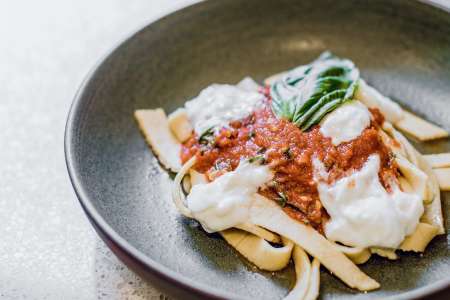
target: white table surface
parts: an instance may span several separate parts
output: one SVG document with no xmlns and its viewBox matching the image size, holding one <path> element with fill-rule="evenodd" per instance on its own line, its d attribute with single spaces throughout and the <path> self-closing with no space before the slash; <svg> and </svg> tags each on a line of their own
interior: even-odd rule
<svg viewBox="0 0 450 300">
<path fill-rule="evenodd" d="M 165 296 L 128 270 L 111 252 L 97 236 L 84 215 L 74 193 L 66 171 L 63 149 L 63 138 L 65 121 L 73 97 L 83 78 L 96 61 L 125 36 L 157 17 L 195 1 L 195 0 L 44 0 L 35 1 L 5 0 L 0 2 L 0 229 L 0 298 L 9 299 L 165 299 Z M 450 0 L 435 0 L 441 4 L 450 6 Z"/>
<path fill-rule="evenodd" d="M 131 272 L 118 260 L 97 236 L 81 209 L 68 178 L 64 159 L 63 138 L 66 117 L 75 92 L 86 74 L 99 58 L 126 36 L 157 17 L 193 2 L 183 0 L 68 0 L 0 1 L 0 139 L 0 270 L 0 299 L 164 299 L 163 295 Z"/>
</svg>

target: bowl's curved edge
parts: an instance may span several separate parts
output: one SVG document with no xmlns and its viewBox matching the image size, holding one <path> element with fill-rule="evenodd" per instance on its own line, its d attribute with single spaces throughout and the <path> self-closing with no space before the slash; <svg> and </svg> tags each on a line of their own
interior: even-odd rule
<svg viewBox="0 0 450 300">
<path fill-rule="evenodd" d="M 186 277 L 174 272 L 161 264 L 147 257 L 119 235 L 113 229 L 100 214 L 91 202 L 80 182 L 79 176 L 76 165 L 74 163 L 74 148 L 75 120 L 80 111 L 80 104 L 84 91 L 90 80 L 94 76 L 98 69 L 113 52 L 151 24 L 163 18 L 168 17 L 182 9 L 195 6 L 202 3 L 195 3 L 188 5 L 179 5 L 163 12 L 153 19 L 149 20 L 138 26 L 127 35 L 114 44 L 97 62 L 90 70 L 83 80 L 75 95 L 68 114 L 65 127 L 64 140 L 64 150 L 66 165 L 70 180 L 80 204 L 88 219 L 98 234 L 111 250 L 129 267 L 138 274 L 142 275 L 148 279 L 165 293 L 175 296 L 180 296 L 179 292 L 172 288 L 175 286 L 184 291 L 183 296 L 185 298 L 192 293 L 192 299 L 198 299 L 198 297 L 212 299 L 242 299 L 238 295 L 230 293 L 226 293 L 212 289 L 206 285 L 193 281 Z"/>
<path fill-rule="evenodd" d="M 163 18 L 169 17 L 175 14 L 180 10 L 203 4 L 201 1 L 190 5 L 179 5 L 161 13 L 156 17 L 138 26 L 126 36 L 120 40 L 104 54 L 86 75 L 77 92 L 70 107 L 65 127 L 64 142 L 64 149 L 66 165 L 71 183 L 78 200 L 90 222 L 98 234 L 107 245 L 123 262 L 137 273 L 147 278 L 164 292 L 176 297 L 182 295 L 185 299 L 190 298 L 195 299 L 199 297 L 203 299 L 243 299 L 239 295 L 219 291 L 208 286 L 194 281 L 173 271 L 161 264 L 147 257 L 123 238 L 110 226 L 93 205 L 82 186 L 74 160 L 74 148 L 75 120 L 81 109 L 81 99 L 87 85 L 98 69 L 113 52 L 147 27 Z M 440 299 L 450 293 L 450 277 L 434 283 L 402 294 L 393 296 L 385 299 L 420 299 L 424 297 L 436 297 Z M 416 1 L 444 11 L 450 14 L 450 7 L 446 7 L 431 0 L 416 0 Z M 184 292 L 173 289 L 174 285 Z"/>
<path fill-rule="evenodd" d="M 450 13 L 450 5 L 446 5 L 448 6 L 442 4 L 442 1 L 438 2 L 435 0 L 416 0 L 419 2 L 423 3 L 427 5 L 432 6 L 439 9 L 447 12 Z"/>
</svg>

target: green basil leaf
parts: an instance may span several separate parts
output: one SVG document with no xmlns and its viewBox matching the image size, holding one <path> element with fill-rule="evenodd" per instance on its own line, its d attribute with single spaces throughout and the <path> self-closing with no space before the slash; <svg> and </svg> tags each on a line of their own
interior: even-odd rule
<svg viewBox="0 0 450 300">
<path fill-rule="evenodd" d="M 355 93 L 359 85 L 359 79 L 356 80 L 352 82 L 352 83 L 347 90 L 344 98 L 346 99 L 344 100 L 349 100 L 353 99 Z"/>
<path fill-rule="evenodd" d="M 283 192 L 277 191 L 276 192 L 279 198 L 277 199 L 279 204 L 281 207 L 285 207 L 288 201 L 288 199 L 286 195 Z"/>
<path fill-rule="evenodd" d="M 347 88 L 351 83 L 351 81 L 338 77 L 333 76 L 325 77 L 319 79 L 315 82 L 315 86 L 311 96 L 302 104 L 297 106 L 298 108 L 293 117 L 292 121 L 299 126 L 303 123 L 302 119 L 305 119 L 301 117 L 308 111 L 324 96 L 335 90 L 339 90 Z"/>
<path fill-rule="evenodd" d="M 277 82 L 271 86 L 272 105 L 272 109 L 274 113 L 277 117 L 281 119 L 285 119 L 289 121 L 292 121 L 296 108 L 297 101 L 294 99 L 298 96 L 290 90 L 289 92 L 289 88 L 282 82 Z"/>
<path fill-rule="evenodd" d="M 306 112 L 299 118 L 295 122 L 295 124 L 303 129 L 303 125 L 308 122 L 311 117 L 324 106 L 330 102 L 334 101 L 337 99 L 342 99 L 345 97 L 346 91 L 345 89 L 340 89 L 331 92 L 322 97 Z"/>
<path fill-rule="evenodd" d="M 203 132 L 200 136 L 198 140 L 200 144 L 202 144 L 206 145 L 210 143 L 214 140 L 214 125 Z"/>
<path fill-rule="evenodd" d="M 343 76 L 350 72 L 351 72 L 351 68 L 350 68 L 346 66 L 335 65 L 327 68 L 319 73 L 318 78 L 332 76 L 337 76 L 335 77 L 342 76 Z"/>
<path fill-rule="evenodd" d="M 290 121 L 303 130 L 309 129 L 312 125 L 316 124 L 329 112 L 335 109 L 344 102 L 353 98 L 359 79 L 359 71 L 350 60 L 338 58 L 329 52 L 324 52 L 314 61 L 308 65 L 300 66 L 292 70 L 285 76 L 273 84 L 270 89 L 270 93 L 272 100 L 272 109 L 276 117 Z"/>
<path fill-rule="evenodd" d="M 286 76 L 284 80 L 288 85 L 294 86 L 298 84 L 301 81 L 309 74 L 312 69 L 312 66 L 308 65 L 304 66 L 302 66 L 295 69 Z"/>
<path fill-rule="evenodd" d="M 252 157 L 248 158 L 248 162 L 251 163 L 256 163 L 256 162 L 261 164 L 265 164 L 266 160 L 264 156 L 265 155 L 260 154 L 258 155 L 256 155 Z"/>
</svg>

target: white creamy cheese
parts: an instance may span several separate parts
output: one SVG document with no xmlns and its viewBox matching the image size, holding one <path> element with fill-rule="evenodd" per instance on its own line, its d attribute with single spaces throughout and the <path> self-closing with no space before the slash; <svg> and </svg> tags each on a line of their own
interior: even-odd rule
<svg viewBox="0 0 450 300">
<path fill-rule="evenodd" d="M 193 125 L 195 132 L 200 135 L 211 127 L 220 128 L 227 125 L 230 121 L 241 119 L 251 114 L 255 109 L 261 105 L 264 96 L 258 92 L 249 90 L 248 83 L 242 84 L 246 87 L 242 88 L 236 86 L 224 84 L 213 84 L 201 91 L 197 97 L 189 101 L 187 101 L 185 105 L 189 118 Z"/>
<path fill-rule="evenodd" d="M 360 100 L 362 102 L 367 106 L 371 108 L 378 108 L 387 120 L 392 123 L 395 123 L 403 118 L 404 114 L 402 108 L 396 103 L 389 98 L 384 96 L 377 90 L 369 85 L 362 79 L 360 79 L 358 87 L 355 94 L 355 98 Z"/>
<path fill-rule="evenodd" d="M 236 88 L 237 87 L 244 90 L 252 92 L 257 92 L 260 87 L 260 85 L 251 78 L 252 77 L 246 76 L 241 81 L 236 84 Z"/>
<path fill-rule="evenodd" d="M 319 198 L 330 216 L 330 220 L 325 224 L 325 235 L 331 240 L 341 242 L 348 246 L 363 247 L 374 246 L 392 248 L 397 248 L 406 236 L 413 233 L 424 210 L 421 197 L 415 194 L 402 192 L 397 186 L 392 193 L 388 193 L 381 184 L 378 178 L 378 173 L 380 166 L 380 159 L 378 154 L 373 154 L 368 159 L 362 169 L 329 185 L 319 179 L 325 177 L 327 173 L 322 163 L 318 159 L 314 159 L 315 178 L 318 183 Z"/>
<path fill-rule="evenodd" d="M 327 115 L 320 123 L 320 131 L 325 137 L 329 137 L 332 139 L 332 143 L 336 146 L 343 142 L 351 141 L 361 135 L 362 131 L 370 125 L 371 117 L 370 113 L 366 106 L 358 101 L 352 101 L 341 106 Z"/>
<path fill-rule="evenodd" d="M 188 208 L 190 209 L 195 219 L 199 221 L 207 232 L 214 232 L 224 230 L 235 226 L 248 220 L 249 216 L 249 211 L 255 194 L 260 186 L 271 180 L 273 176 L 268 166 L 252 164 L 242 160 L 240 164 L 236 169 L 221 176 L 212 182 L 205 184 L 198 184 L 192 187 L 191 191 L 186 200 Z"/>
</svg>

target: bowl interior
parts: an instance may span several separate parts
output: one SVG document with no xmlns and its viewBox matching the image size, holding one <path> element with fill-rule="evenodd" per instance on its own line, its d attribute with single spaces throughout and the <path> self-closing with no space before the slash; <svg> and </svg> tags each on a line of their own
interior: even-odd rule
<svg viewBox="0 0 450 300">
<path fill-rule="evenodd" d="M 163 107 L 169 113 L 210 83 L 235 83 L 248 74 L 260 81 L 267 76 L 309 61 L 326 49 L 356 62 L 367 81 L 408 108 L 450 130 L 450 15 L 443 11 L 414 1 L 300 1 L 237 0 L 233 1 L 208 1 L 177 12 L 148 26 L 124 43 L 108 56 L 88 80 L 75 104 L 70 149 L 76 176 L 85 192 L 86 201 L 90 201 L 101 216 L 121 237 L 149 258 L 186 277 L 220 290 L 255 299 L 281 298 L 295 281 L 292 267 L 276 273 L 258 271 L 216 235 L 208 235 L 194 222 L 179 216 L 171 202 L 169 192 L 170 179 L 146 145 L 133 119 L 134 109 Z M 374 257 L 361 268 L 381 283 L 382 288 L 376 292 L 360 294 L 348 288 L 323 269 L 321 275 L 321 293 L 324 298 L 347 298 L 350 294 L 362 299 L 399 294 L 450 278 L 450 250 L 446 236 L 441 236 L 432 241 L 424 255 L 404 254 L 396 262 Z M 425 153 L 449 151 L 450 145 L 447 140 L 417 145 Z M 443 196 L 443 208 L 448 217 L 448 195 Z"/>
</svg>

